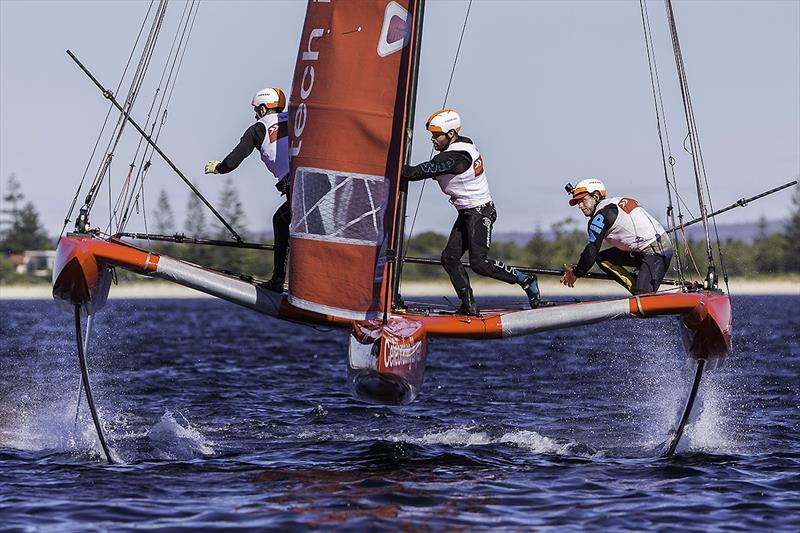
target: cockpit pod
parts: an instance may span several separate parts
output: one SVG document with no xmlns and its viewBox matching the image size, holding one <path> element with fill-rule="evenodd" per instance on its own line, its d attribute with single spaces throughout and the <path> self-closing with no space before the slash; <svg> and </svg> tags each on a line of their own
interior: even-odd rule
<svg viewBox="0 0 800 533">
<path fill-rule="evenodd" d="M 364 401 L 375 404 L 404 405 L 413 401 L 419 392 L 423 383 L 427 352 L 427 337 L 422 323 L 409 318 L 391 315 L 386 324 L 379 320 L 354 322 L 351 330 L 348 360 L 348 383 L 354 396 Z"/>
</svg>

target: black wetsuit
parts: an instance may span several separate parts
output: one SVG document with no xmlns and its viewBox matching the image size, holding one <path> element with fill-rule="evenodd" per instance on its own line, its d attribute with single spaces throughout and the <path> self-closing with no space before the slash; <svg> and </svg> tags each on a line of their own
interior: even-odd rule
<svg viewBox="0 0 800 533">
<path fill-rule="evenodd" d="M 284 279 L 286 275 L 286 264 L 288 256 L 289 240 L 289 229 L 291 217 L 291 203 L 288 179 L 288 175 L 280 178 L 275 185 L 279 192 L 287 197 L 286 201 L 278 207 L 272 218 L 274 237 L 274 262 L 273 279 Z M 266 136 L 266 126 L 259 121 L 250 126 L 244 133 L 236 147 L 229 153 L 217 167 L 217 173 L 225 174 L 235 170 L 254 149 L 260 149 Z M 281 127 L 286 127 L 284 122 L 280 122 Z"/>
<path fill-rule="evenodd" d="M 595 263 L 604 271 L 633 294 L 640 294 L 656 292 L 665 276 L 670 264 L 673 253 L 668 236 L 663 236 L 640 252 L 626 251 L 613 247 L 600 251 L 600 247 L 607 234 L 616 222 L 619 210 L 616 204 L 611 203 L 594 213 L 588 222 L 588 243 L 581 254 L 578 264 L 572 270 L 577 277 L 583 277 Z M 638 272 L 632 275 L 625 267 L 630 267 Z"/>
<path fill-rule="evenodd" d="M 467 272 L 461 262 L 461 257 L 469 250 L 469 260 L 471 269 L 478 274 L 513 284 L 520 281 L 515 271 L 502 262 L 489 258 L 492 228 L 497 216 L 493 201 L 473 208 L 458 210 L 458 216 L 453 226 L 446 246 L 442 253 L 441 260 L 457 293 L 461 295 L 465 289 L 471 288 Z M 443 151 L 428 161 L 415 166 L 404 165 L 401 177 L 410 181 L 416 181 L 448 174 L 458 175 L 466 171 L 473 165 L 472 157 L 467 151 Z M 467 137 L 456 137 L 452 142 L 473 142 Z"/>
</svg>

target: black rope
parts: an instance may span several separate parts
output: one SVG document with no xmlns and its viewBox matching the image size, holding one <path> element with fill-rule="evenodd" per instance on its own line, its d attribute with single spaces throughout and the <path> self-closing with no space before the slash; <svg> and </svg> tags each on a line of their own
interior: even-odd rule
<svg viewBox="0 0 800 533">
<path fill-rule="evenodd" d="M 530 273 L 555 276 L 563 276 L 565 271 L 561 270 L 524 266 L 518 266 L 508 265 L 508 268 L 516 269 L 524 273 Z M 441 259 L 431 258 L 414 257 L 404 256 L 401 261 L 408 263 L 426 265 L 436 265 L 441 266 Z M 610 280 L 615 281 L 617 279 L 607 274 L 589 272 L 580 277 L 589 279 Z M 664 279 L 661 284 L 680 286 L 693 286 L 683 280 Z M 461 261 L 461 264 L 466 267 L 470 266 L 468 261 Z"/>
<path fill-rule="evenodd" d="M 162 1 L 155 19 L 141 56 L 140 61 L 130 86 L 124 109 L 118 119 L 118 123 L 115 135 L 109 152 L 109 157 L 113 154 L 122 137 L 126 123 L 126 117 L 130 115 L 137 99 L 154 54 L 156 44 L 166 12 L 166 3 Z M 129 188 L 130 178 L 132 167 L 129 172 L 125 183 L 121 189 L 126 195 Z M 110 170 L 107 174 L 101 169 L 98 175 L 101 180 L 108 174 L 110 180 Z M 109 229 L 116 213 L 109 213 Z M 91 211 L 93 200 L 88 206 Z"/>
<path fill-rule="evenodd" d="M 179 244 L 193 244 L 237 248 L 267 250 L 274 250 L 274 245 L 260 243 L 240 241 L 231 241 L 187 236 L 182 233 L 177 233 L 170 235 L 130 232 L 118 232 L 111 237 L 115 239 L 120 239 L 124 237 L 141 240 L 178 243 Z"/>
<path fill-rule="evenodd" d="M 161 114 L 161 119 L 155 134 L 155 143 L 159 140 L 162 131 L 167 119 L 168 113 L 168 109 L 177 81 L 188 46 L 189 39 L 193 31 L 194 25 L 199 7 L 199 0 L 195 6 L 195 1 L 193 0 L 181 37 L 178 47 L 180 54 L 180 58 L 177 62 L 177 67 L 174 61 L 169 74 L 166 85 L 168 94 L 165 101 L 162 93 L 162 103 L 159 108 L 159 114 Z M 147 173 L 151 166 L 151 161 L 153 150 L 151 149 L 148 156 L 148 161 L 143 165 L 141 185 L 142 208 L 145 230 L 147 231 L 146 213 L 145 209 L 146 203 L 144 199 L 144 181 Z M 189 24 L 189 17 L 191 17 L 191 24 Z M 192 16 L 192 7 L 195 13 Z"/>
<path fill-rule="evenodd" d="M 664 119 L 664 134 L 662 142 L 666 142 L 671 179 L 666 178 L 667 190 L 670 206 L 668 214 L 671 218 L 669 231 L 673 231 L 674 228 L 683 226 L 683 208 L 687 211 L 691 217 L 695 216 L 678 189 L 675 168 L 675 159 L 672 153 L 667 121 L 660 81 L 660 76 L 658 68 L 658 63 L 655 59 L 655 48 L 653 42 L 652 33 L 646 1 L 640 0 L 640 8 L 645 28 L 645 41 L 647 46 L 649 40 L 648 60 L 650 64 L 650 51 L 652 51 L 653 59 L 651 66 L 651 87 L 654 76 L 658 97 L 658 102 L 656 106 L 657 119 L 659 112 Z M 676 258 L 680 275 L 685 276 L 682 270 L 681 246 L 675 246 Z M 671 197 L 673 191 L 677 200 L 678 224 L 675 223 Z M 684 251 L 695 264 L 684 235 L 682 234 L 676 237 L 682 239 Z M 662 140 L 661 134 L 659 129 L 659 139 Z M 662 159 L 663 157 L 663 143 L 662 145 Z M 686 151 L 691 154 L 691 150 Z"/>
</svg>

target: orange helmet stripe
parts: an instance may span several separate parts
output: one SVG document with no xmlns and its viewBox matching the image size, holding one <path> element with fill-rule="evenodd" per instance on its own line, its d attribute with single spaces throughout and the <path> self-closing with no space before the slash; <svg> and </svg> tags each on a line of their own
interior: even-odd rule
<svg viewBox="0 0 800 533">
<path fill-rule="evenodd" d="M 454 112 L 454 109 L 445 108 L 447 109 L 442 109 L 435 112 L 429 116 L 426 122 L 426 129 L 431 132 L 438 133 L 446 133 L 441 127 L 436 125 L 432 125 L 431 123 L 435 117 L 443 113 L 450 112 Z M 460 131 L 460 127 L 455 130 Z"/>
<path fill-rule="evenodd" d="M 282 109 L 285 108 L 286 102 L 285 94 L 283 92 L 280 88 L 273 88 L 278 95 L 278 101 L 276 102 L 264 104 L 268 109 L 278 108 Z"/>
</svg>

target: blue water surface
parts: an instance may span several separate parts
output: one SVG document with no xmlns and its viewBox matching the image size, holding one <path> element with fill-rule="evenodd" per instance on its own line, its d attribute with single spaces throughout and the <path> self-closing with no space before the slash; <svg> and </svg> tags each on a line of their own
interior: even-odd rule
<svg viewBox="0 0 800 533">
<path fill-rule="evenodd" d="M 0 329 L 0 529 L 54 531 L 153 529 L 417 529 L 698 530 L 800 530 L 800 296 L 734 297 L 734 350 L 721 367 L 705 373 L 699 404 L 675 458 L 657 457 L 688 393 L 694 365 L 684 357 L 675 319 L 625 320 L 499 341 L 430 341 L 425 387 L 417 401 L 406 407 L 369 406 L 350 398 L 346 382 L 347 333 L 281 322 L 217 300 L 114 300 L 96 317 L 88 355 L 95 398 L 117 465 L 106 465 L 84 399 L 76 415 L 80 377 L 72 315 L 49 301 L 2 301 Z"/>
</svg>

